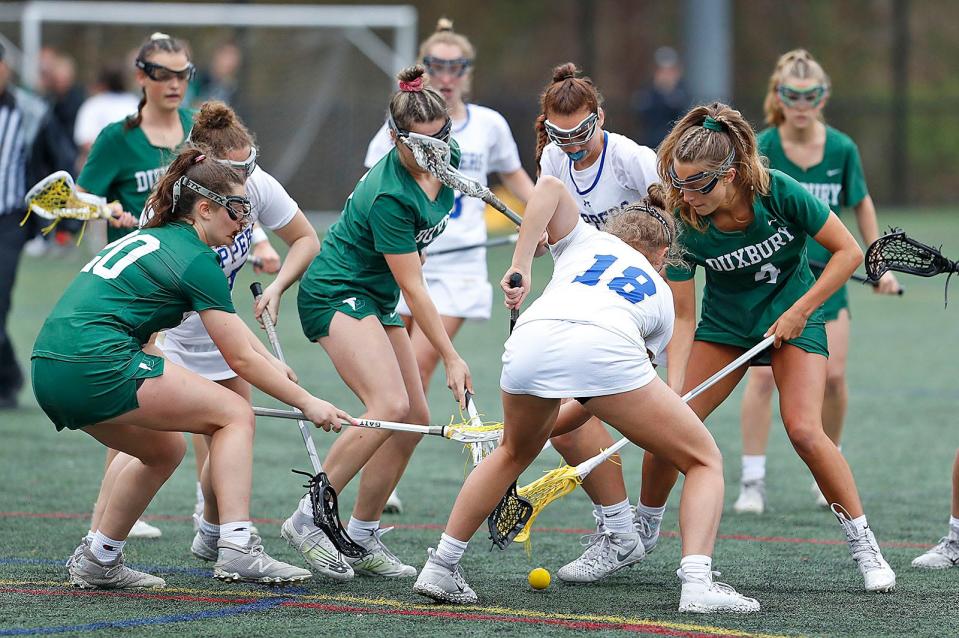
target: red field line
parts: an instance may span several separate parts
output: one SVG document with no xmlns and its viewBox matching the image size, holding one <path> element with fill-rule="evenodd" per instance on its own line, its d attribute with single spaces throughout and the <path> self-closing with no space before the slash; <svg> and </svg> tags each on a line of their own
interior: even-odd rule
<svg viewBox="0 0 959 638">
<path fill-rule="evenodd" d="M 719 534 L 717 539 L 752 542 L 827 545 L 844 545 L 847 541 L 839 539 L 822 539 L 774 536 L 756 536 L 740 534 Z M 0 512 L 0 518 L 66 519 L 89 519 L 90 513 L 46 512 L 32 512 L 12 511 L 10 512 Z M 575 528 L 537 527 L 532 529 L 536 533 L 554 533 L 579 535 L 593 533 L 594 529 Z M 434 523 L 397 523 L 392 526 L 398 529 L 443 530 L 446 525 Z M 880 546 L 890 548 L 926 549 L 930 544 L 904 541 L 881 541 Z M 193 520 L 190 516 L 170 515 L 146 515 L 143 520 L 154 521 L 189 522 Z M 281 525 L 284 520 L 269 518 L 253 518 L 253 523 Z M 669 538 L 676 538 L 680 535 L 674 531 L 662 531 L 661 536 Z"/>
</svg>

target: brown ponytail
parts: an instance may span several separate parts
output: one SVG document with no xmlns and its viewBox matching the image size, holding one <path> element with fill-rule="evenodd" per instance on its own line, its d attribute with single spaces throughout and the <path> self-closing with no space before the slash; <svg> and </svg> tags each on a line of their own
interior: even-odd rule
<svg viewBox="0 0 959 638">
<path fill-rule="evenodd" d="M 540 97 L 541 112 L 535 122 L 537 141 L 535 160 L 537 164 L 537 176 L 539 172 L 539 164 L 543 150 L 548 143 L 548 139 L 545 127 L 545 121 L 550 113 L 562 115 L 568 115 L 583 109 L 596 113 L 604 100 L 589 77 L 581 76 L 581 72 L 574 63 L 569 62 L 553 68 L 552 81 L 545 88 Z"/>
<path fill-rule="evenodd" d="M 444 98 L 434 89 L 428 86 L 428 80 L 424 65 L 417 64 L 406 68 L 398 73 L 397 78 L 400 88 L 392 97 L 389 104 L 389 111 L 396 125 L 402 129 L 410 130 L 413 124 L 431 122 L 435 120 L 448 117 L 447 107 Z"/>
<path fill-rule="evenodd" d="M 153 216 L 144 224 L 145 228 L 159 227 L 172 222 L 188 219 L 192 219 L 194 206 L 203 196 L 188 188 L 181 188 L 179 197 L 174 208 L 173 199 L 174 184 L 183 176 L 216 193 L 225 193 L 232 186 L 245 184 L 245 176 L 235 169 L 212 159 L 206 159 L 207 151 L 188 146 L 169 166 L 146 204 L 146 208 L 153 211 Z"/>
<path fill-rule="evenodd" d="M 254 137 L 231 107 L 221 101 L 212 100 L 202 103 L 194 119 L 194 124 L 189 136 L 191 144 L 201 147 L 210 151 L 214 157 L 222 159 L 230 152 L 236 150 L 255 145 Z"/>
</svg>

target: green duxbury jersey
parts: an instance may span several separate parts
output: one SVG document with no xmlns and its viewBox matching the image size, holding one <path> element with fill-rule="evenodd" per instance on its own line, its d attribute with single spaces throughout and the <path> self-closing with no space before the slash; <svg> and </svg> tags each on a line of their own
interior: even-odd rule
<svg viewBox="0 0 959 638">
<path fill-rule="evenodd" d="M 67 289 L 43 325 L 35 344 L 32 357 L 78 362 L 126 362 L 138 351 L 154 332 L 179 325 L 187 312 L 214 309 L 235 313 L 227 280 L 219 264 L 217 254 L 199 238 L 193 227 L 185 223 L 172 223 L 161 227 L 138 230 L 107 246 L 85 266 Z"/>
<path fill-rule="evenodd" d="M 113 201 L 119 201 L 124 210 L 139 216 L 152 189 L 176 155 L 175 148 L 156 147 L 150 143 L 140 126 L 127 130 L 122 119 L 105 127 L 97 137 L 76 183 L 85 190 Z M 185 137 L 189 134 L 193 123 L 193 111 L 182 108 L 178 110 Z M 108 227 L 108 241 L 113 241 L 133 230 Z"/>
<path fill-rule="evenodd" d="M 696 265 L 706 268 L 706 279 L 697 338 L 747 347 L 758 342 L 779 316 L 812 287 L 814 279 L 808 265 L 805 247 L 806 237 L 817 234 L 829 217 L 829 208 L 792 178 L 777 170 L 770 170 L 769 194 L 756 197 L 753 205 L 754 221 L 744 231 L 726 232 L 715 228 L 707 216 L 705 230 L 701 232 L 688 226 L 676 215 L 680 228 L 679 241 L 685 251 L 685 266 L 672 266 L 667 269 L 668 279 L 685 282 L 693 277 Z M 808 323 L 822 323 L 821 315 L 813 315 Z"/>
<path fill-rule="evenodd" d="M 399 297 L 399 288 L 385 259 L 384 254 L 403 254 L 421 251 L 440 235 L 445 228 L 454 203 L 454 191 L 444 185 L 432 202 L 401 163 L 397 149 L 393 148 L 362 177 L 347 201 L 340 219 L 332 226 L 323 241 L 320 253 L 313 261 L 300 282 L 300 299 L 349 297 L 351 293 L 359 293 L 371 299 L 383 313 L 395 310 Z M 453 167 L 459 166 L 460 150 L 456 141 L 451 141 Z"/>
<path fill-rule="evenodd" d="M 805 170 L 793 163 L 785 154 L 778 129 L 774 127 L 766 129 L 757 136 L 758 151 L 768 158 L 770 167 L 781 171 L 794 178 L 812 194 L 821 200 L 834 212 L 839 214 L 842 208 L 857 206 L 868 194 L 858 148 L 849 136 L 827 125 L 823 161 Z M 819 244 L 810 236 L 807 242 L 808 259 L 826 263 L 832 254 Z"/>
</svg>

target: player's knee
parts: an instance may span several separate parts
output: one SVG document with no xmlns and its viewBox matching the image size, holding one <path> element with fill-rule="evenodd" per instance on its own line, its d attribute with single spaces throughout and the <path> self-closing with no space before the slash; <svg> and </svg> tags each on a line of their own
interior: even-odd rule
<svg viewBox="0 0 959 638">
<path fill-rule="evenodd" d="M 829 394 L 838 394 L 845 388 L 846 382 L 846 372 L 845 365 L 837 363 L 837 364 L 827 366 L 826 383 L 825 391 Z"/>
<path fill-rule="evenodd" d="M 535 189 L 538 191 L 557 192 L 565 190 L 566 188 L 562 181 L 555 177 L 550 175 L 543 175 L 538 178 L 536 182 Z"/>
<path fill-rule="evenodd" d="M 559 454 L 565 458 L 568 454 L 576 450 L 579 440 L 578 431 L 574 430 L 563 434 L 552 437 L 550 440 L 554 448 Z"/>
<path fill-rule="evenodd" d="M 397 389 L 378 396 L 367 406 L 369 414 L 378 419 L 389 421 L 406 421 L 409 417 L 411 409 L 409 398 L 405 390 L 399 390 Z"/>
<path fill-rule="evenodd" d="M 814 454 L 819 446 L 829 439 L 823 432 L 821 421 L 811 416 L 799 416 L 791 417 L 784 415 L 784 421 L 789 439 L 795 450 L 801 457 L 806 458 Z"/>
<path fill-rule="evenodd" d="M 750 387 L 756 394 L 760 398 L 764 400 L 770 400 L 776 387 L 774 376 L 769 368 L 755 368 L 750 375 Z"/>
<path fill-rule="evenodd" d="M 169 433 L 151 445 L 149 451 L 138 457 L 143 464 L 156 470 L 163 471 L 168 477 L 179 465 L 185 456 L 187 449 L 186 439 L 178 433 Z"/>
</svg>

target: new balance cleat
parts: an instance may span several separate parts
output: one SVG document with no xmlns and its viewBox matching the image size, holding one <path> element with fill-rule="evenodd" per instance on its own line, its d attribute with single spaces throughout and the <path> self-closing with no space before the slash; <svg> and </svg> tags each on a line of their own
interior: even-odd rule
<svg viewBox="0 0 959 638">
<path fill-rule="evenodd" d="M 195 535 L 191 545 L 191 553 L 198 559 L 209 562 L 215 562 L 218 558 L 218 538 L 198 531 Z"/>
<path fill-rule="evenodd" d="M 122 553 L 114 562 L 104 563 L 97 560 L 89 546 L 84 546 L 79 556 L 75 558 L 68 568 L 71 584 L 80 588 L 93 589 L 161 588 L 165 586 L 165 581 L 157 576 L 131 569 L 124 564 Z"/>
<path fill-rule="evenodd" d="M 307 516 L 297 511 L 284 522 L 281 529 L 281 536 L 287 540 L 291 547 L 300 553 L 314 571 L 335 580 L 344 581 L 352 579 L 354 575 L 354 569 L 345 562 L 344 558 L 321 529 L 315 526 Z"/>
<path fill-rule="evenodd" d="M 582 543 L 588 547 L 580 557 L 559 569 L 557 573 L 558 578 L 567 583 L 586 583 L 597 582 L 618 571 L 641 561 L 646 553 L 639 532 L 625 533 L 605 532 L 583 536 Z"/>
<path fill-rule="evenodd" d="M 307 570 L 275 560 L 266 553 L 258 536 L 253 535 L 247 545 L 242 547 L 221 538 L 218 542 L 218 558 L 214 567 L 214 578 L 226 581 L 254 582 L 268 584 L 280 584 L 298 582 L 311 578 L 312 574 Z"/>
<path fill-rule="evenodd" d="M 476 603 L 478 599 L 475 592 L 466 581 L 458 564 L 451 565 L 440 559 L 435 553 L 434 548 L 428 548 L 428 559 L 421 571 L 413 587 L 414 592 L 440 602 L 455 604 L 471 604 Z"/>
<path fill-rule="evenodd" d="M 752 481 L 742 482 L 740 488 L 740 493 L 733 506 L 733 510 L 737 513 L 747 513 L 764 514 L 766 503 L 765 487 L 763 478 Z"/>
<path fill-rule="evenodd" d="M 852 558 L 856 563 L 864 579 L 864 587 L 866 591 L 875 592 L 888 592 L 894 590 L 896 583 L 896 577 L 894 572 L 885 560 L 882 555 L 872 530 L 867 526 L 860 526 L 854 523 L 844 509 L 836 503 L 830 507 L 844 529 Z"/>
<path fill-rule="evenodd" d="M 403 513 L 403 504 L 395 489 L 393 490 L 390 495 L 386 503 L 383 511 L 384 513 L 399 514 Z"/>
<path fill-rule="evenodd" d="M 646 554 L 651 553 L 658 543 L 663 515 L 644 515 L 637 508 L 634 519 L 634 527 L 639 534 Z"/>
<path fill-rule="evenodd" d="M 346 561 L 351 565 L 355 573 L 370 576 L 377 576 L 393 578 L 404 578 L 416 576 L 417 570 L 413 566 L 405 564 L 383 544 L 381 537 L 394 528 L 379 528 L 375 533 L 364 539 L 353 539 L 369 551 L 366 555 L 356 559 L 346 557 Z"/>
<path fill-rule="evenodd" d="M 953 567 L 959 567 L 959 539 L 952 539 L 948 537 L 943 537 L 938 544 L 920 556 L 914 559 L 911 563 L 913 567 L 925 569 L 945 569 Z"/>
<path fill-rule="evenodd" d="M 760 611 L 760 605 L 758 601 L 738 593 L 734 588 L 727 584 L 713 581 L 711 575 L 705 580 L 688 578 L 680 567 L 676 572 L 682 583 L 679 611 L 687 613 L 752 613 Z"/>
<path fill-rule="evenodd" d="M 136 538 L 151 539 L 161 537 L 162 531 L 158 528 L 143 521 L 138 519 L 133 526 L 128 534 L 127 538 Z"/>
</svg>

